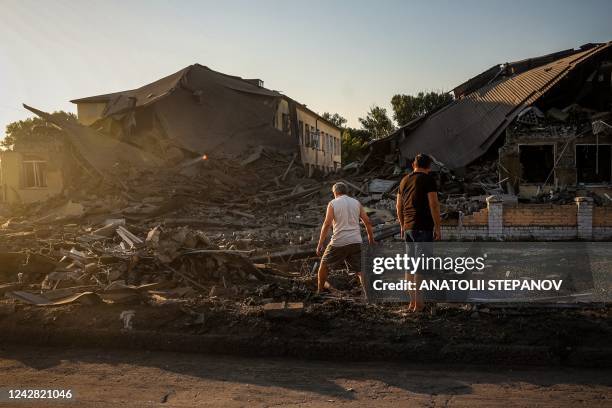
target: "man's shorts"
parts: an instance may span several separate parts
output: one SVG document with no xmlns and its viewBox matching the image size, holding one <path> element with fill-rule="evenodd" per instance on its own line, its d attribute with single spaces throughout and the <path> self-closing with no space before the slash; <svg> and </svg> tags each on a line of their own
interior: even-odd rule
<svg viewBox="0 0 612 408">
<path fill-rule="evenodd" d="M 350 272 L 361 272 L 361 248 L 362 244 L 358 243 L 341 246 L 336 246 L 328 245 L 320 261 L 325 263 L 330 267 L 340 266 L 344 261 Z"/>
<path fill-rule="evenodd" d="M 429 257 L 433 256 L 433 231 L 413 230 L 405 230 L 406 254 L 412 258 L 417 258 L 422 256 Z M 433 271 L 421 268 L 414 272 L 420 276 L 431 275 Z"/>
</svg>

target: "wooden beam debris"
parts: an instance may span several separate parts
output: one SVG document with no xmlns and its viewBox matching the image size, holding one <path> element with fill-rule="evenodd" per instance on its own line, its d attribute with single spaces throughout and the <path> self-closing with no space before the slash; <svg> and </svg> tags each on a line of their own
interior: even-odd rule
<svg viewBox="0 0 612 408">
<path fill-rule="evenodd" d="M 240 163 L 240 167 L 244 167 L 251 163 L 252 163 L 260 159 L 262 155 L 263 151 L 263 148 L 260 144 L 255 150 L 255 151 Z"/>
<path fill-rule="evenodd" d="M 140 238 L 133 234 L 123 226 L 119 225 L 117 228 L 117 233 L 128 246 L 132 248 L 140 247 L 144 245 L 144 241 Z"/>
<path fill-rule="evenodd" d="M 294 153 L 292 159 L 283 175 L 282 175 L 281 179 L 283 182 L 286 178 L 286 177 L 291 169 L 297 157 L 297 153 Z"/>
<path fill-rule="evenodd" d="M 267 205 L 279 203 L 297 198 L 300 198 L 307 195 L 311 193 L 313 193 L 321 189 L 321 186 L 317 186 L 312 188 L 303 190 L 303 191 L 283 196 L 270 200 L 267 201 Z"/>
</svg>

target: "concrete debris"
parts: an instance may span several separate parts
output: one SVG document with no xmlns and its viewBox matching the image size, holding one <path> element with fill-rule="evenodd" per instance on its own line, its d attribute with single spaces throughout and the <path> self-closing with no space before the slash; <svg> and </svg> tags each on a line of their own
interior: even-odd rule
<svg viewBox="0 0 612 408">
<path fill-rule="evenodd" d="M 386 193 L 397 184 L 397 180 L 388 180 L 378 179 L 374 179 L 369 182 L 368 188 L 369 193 Z"/>
<path fill-rule="evenodd" d="M 405 173 L 394 162 L 361 174 L 359 167 L 310 179 L 294 154 L 256 148 L 254 153 L 233 159 L 196 156 L 183 159 L 183 165 L 166 168 L 138 170 L 117 166 L 113 169 L 123 186 L 90 181 L 89 188 L 67 187 L 63 196 L 13 208 L 12 213 L 0 220 L 0 243 L 6 252 L 0 254 L 0 288 L 3 293 L 21 302 L 45 306 L 86 300 L 118 304 L 176 302 L 198 299 L 230 300 L 265 306 L 265 316 L 297 315 L 300 308 L 291 303 L 314 297 L 316 268 L 320 259 L 314 254 L 321 222 L 335 182 L 344 181 L 372 219 L 376 240 L 397 240 L 400 229 L 396 222 L 395 203 L 399 182 Z M 490 158 L 480 160 L 459 171 L 449 171 L 442 162 L 436 162 L 433 174 L 439 184 L 442 209 L 444 218 L 458 218 L 478 211 L 486 206 L 486 197 L 495 194 L 506 202 L 517 203 L 517 196 L 503 192 L 506 182 L 498 176 L 499 162 Z M 334 270 L 330 277 L 333 287 L 353 290 L 358 286 L 354 277 Z M 561 191 L 550 194 L 565 197 Z"/>
<path fill-rule="evenodd" d="M 282 302 L 278 303 L 271 303 L 265 304 L 263 308 L 264 314 L 267 318 L 292 318 L 299 317 L 303 312 L 304 308 L 304 304 L 301 302 Z"/>
<path fill-rule="evenodd" d="M 517 118 L 517 122 L 524 124 L 531 125 L 537 125 L 539 121 L 545 117 L 541 110 L 536 107 L 532 106 L 526 108 L 519 113 Z"/>
<path fill-rule="evenodd" d="M 0 222 L 0 243 L 8 251 L 0 255 L 0 280 L 5 294 L 17 293 L 13 298 L 23 302 L 45 306 L 85 299 L 92 293 L 105 303 L 145 302 L 200 297 L 233 298 L 257 292 L 279 300 L 294 292 L 307 293 L 305 281 L 311 282 L 312 265 L 317 262 L 314 249 L 325 205 L 331 197 L 331 185 L 339 179 L 332 175 L 319 179 L 307 178 L 295 155 L 256 148 L 256 155 L 232 160 L 222 158 L 190 160 L 189 165 L 153 170 L 123 169 L 120 164 L 114 168 L 122 182 L 121 189 L 115 184 L 101 184 L 92 179 L 89 188 L 67 187 L 63 196 L 51 198 L 46 202 L 21 205 Z M 88 288 L 59 298 L 48 299 L 47 294 L 73 287 Z M 360 195 L 367 194 L 368 180 L 347 180 Z M 383 209 L 374 209 L 383 223 L 392 218 Z M 308 270 L 308 277 L 301 275 L 300 270 Z M 282 286 L 266 287 L 281 281 Z M 181 172 L 188 166 L 190 173 Z"/>
<path fill-rule="evenodd" d="M 134 248 L 142 246 L 144 243 L 144 241 L 138 237 L 133 234 L 123 226 L 119 226 L 116 231 L 117 233 L 122 239 L 130 248 Z"/>
<path fill-rule="evenodd" d="M 69 219 L 77 219 L 83 216 L 84 212 L 84 208 L 82 204 L 73 202 L 69 200 L 69 201 L 62 205 L 50 211 L 46 214 L 36 220 L 35 223 L 50 223 L 62 221 L 65 221 Z"/>
</svg>

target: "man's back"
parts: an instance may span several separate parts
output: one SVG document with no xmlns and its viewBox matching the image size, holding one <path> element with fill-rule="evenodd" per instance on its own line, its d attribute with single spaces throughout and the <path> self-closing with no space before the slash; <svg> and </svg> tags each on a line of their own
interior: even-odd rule
<svg viewBox="0 0 612 408">
<path fill-rule="evenodd" d="M 428 197 L 428 193 L 437 191 L 436 183 L 433 177 L 428 174 L 421 172 L 413 172 L 403 178 L 400 184 L 399 191 L 401 195 L 401 201 L 404 225 L 404 230 L 416 230 L 431 231 L 434 227 L 434 222 L 431 213 Z"/>
<path fill-rule="evenodd" d="M 334 246 L 341 246 L 358 243 L 362 242 L 359 223 L 361 204 L 357 200 L 346 195 L 341 195 L 330 202 L 334 213 L 333 230 L 332 239 L 330 244 Z"/>
</svg>

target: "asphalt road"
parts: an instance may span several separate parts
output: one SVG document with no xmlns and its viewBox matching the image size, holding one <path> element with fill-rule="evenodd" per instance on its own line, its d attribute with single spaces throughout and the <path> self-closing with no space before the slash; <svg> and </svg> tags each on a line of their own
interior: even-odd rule
<svg viewBox="0 0 612 408">
<path fill-rule="evenodd" d="M 0 402 L 0 406 L 29 407 L 77 406 L 82 407 L 146 407 L 153 406 L 186 407 L 298 406 L 303 407 L 335 406 L 486 407 L 502 406 L 507 407 L 612 406 L 612 370 L 580 370 L 565 368 L 532 369 L 376 363 L 350 363 L 272 359 L 254 359 L 174 353 L 80 349 L 75 350 L 2 346 L 0 350 L 0 386 L 5 388 L 34 389 L 72 389 L 74 402 L 38 401 Z"/>
</svg>

